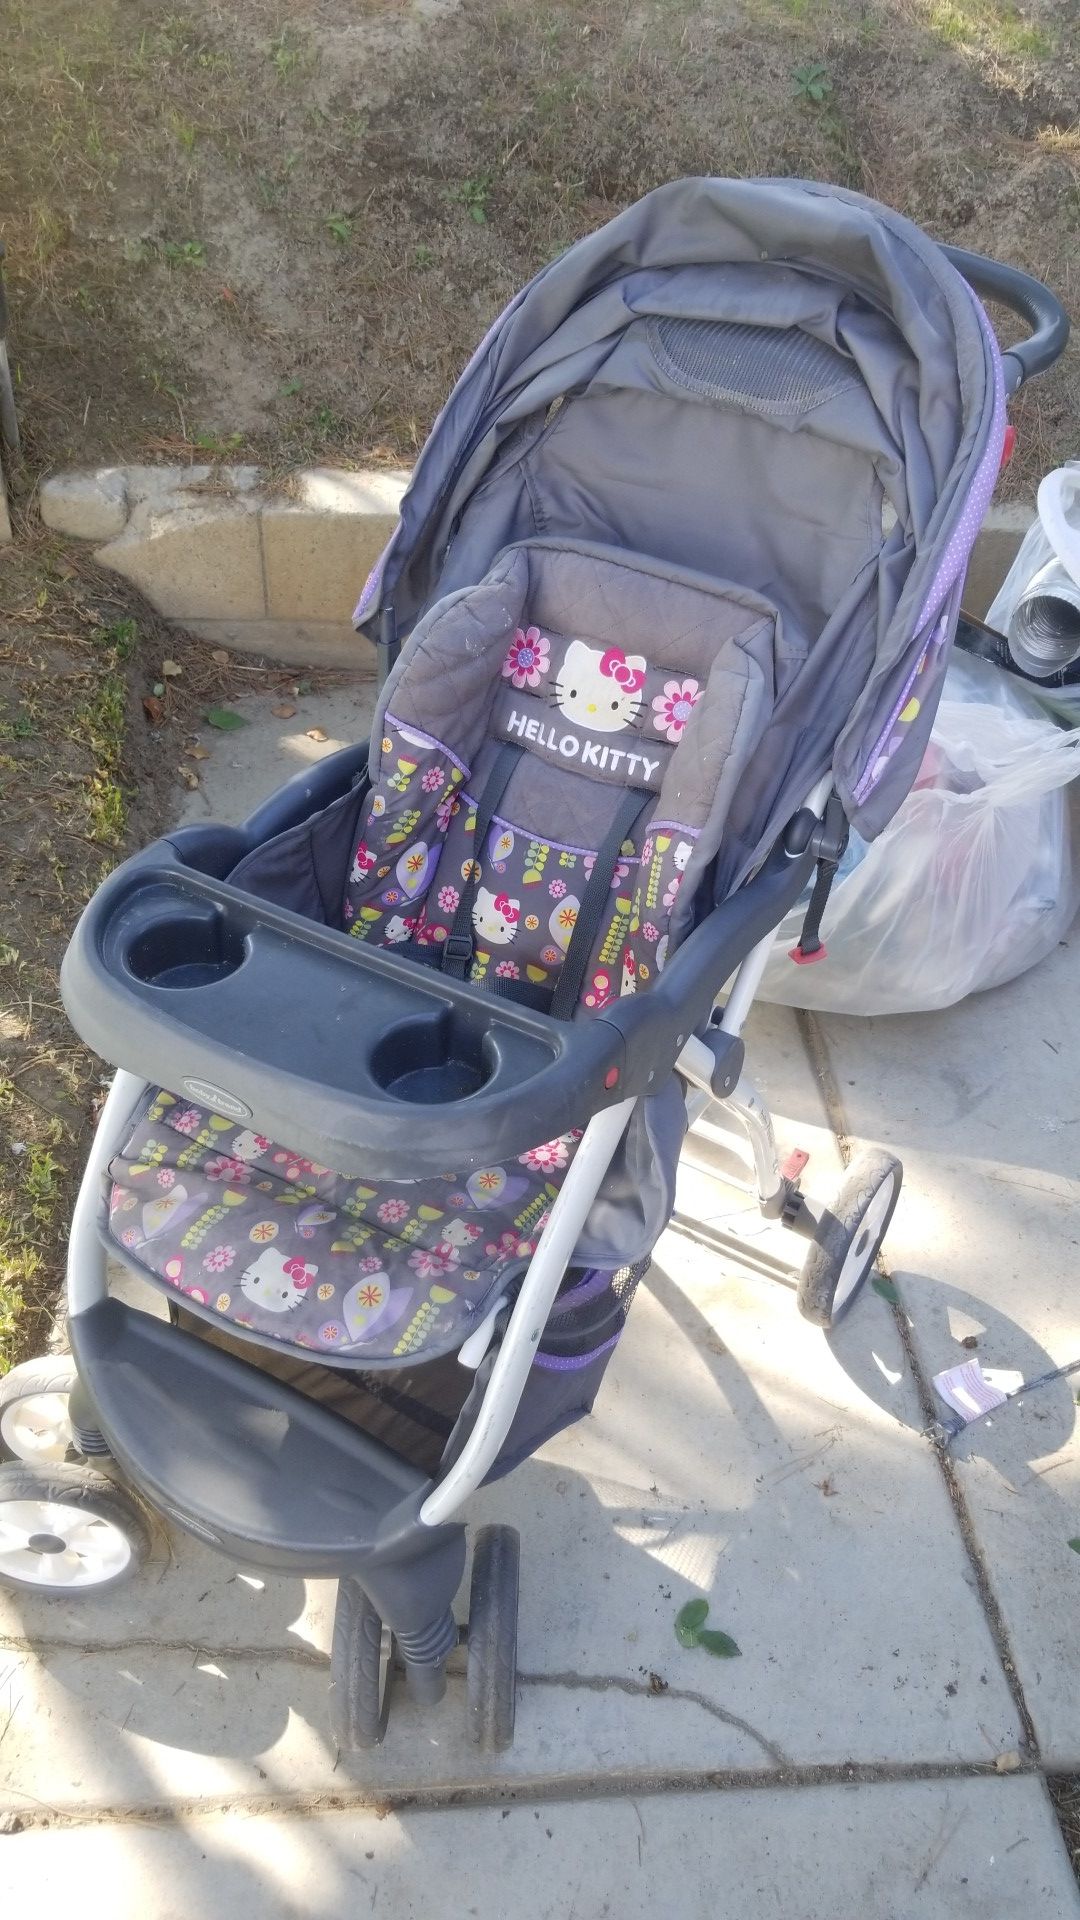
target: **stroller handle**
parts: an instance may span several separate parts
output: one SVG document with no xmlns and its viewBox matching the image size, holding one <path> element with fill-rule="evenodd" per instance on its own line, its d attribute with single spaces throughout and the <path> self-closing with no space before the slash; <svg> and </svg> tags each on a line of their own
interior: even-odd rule
<svg viewBox="0 0 1080 1920">
<path fill-rule="evenodd" d="M 967 250 L 943 244 L 941 250 L 981 299 L 996 301 L 1023 319 L 1031 330 L 1028 337 L 1003 352 L 1006 392 L 1015 393 L 1025 382 L 1050 368 L 1062 355 L 1069 337 L 1070 319 L 1054 293 L 1034 277 L 1018 269 Z"/>
</svg>

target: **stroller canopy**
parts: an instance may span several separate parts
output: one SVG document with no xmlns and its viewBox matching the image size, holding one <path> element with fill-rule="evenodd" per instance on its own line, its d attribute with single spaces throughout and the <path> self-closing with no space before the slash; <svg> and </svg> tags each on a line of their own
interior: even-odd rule
<svg viewBox="0 0 1080 1920">
<path fill-rule="evenodd" d="M 729 813 L 716 876 L 720 892 L 740 882 L 779 827 L 829 766 L 849 817 L 866 839 L 880 832 L 913 784 L 932 725 L 968 556 L 998 471 L 1005 422 L 998 348 L 977 298 L 938 247 L 909 222 L 867 198 L 813 182 L 690 179 L 659 188 L 541 271 L 497 320 L 454 389 L 419 459 L 395 535 L 366 585 L 356 619 L 366 626 L 389 604 L 405 635 L 436 596 L 476 584 L 507 544 L 534 537 L 599 541 L 737 584 L 778 608 L 789 669 L 761 751 Z"/>
</svg>

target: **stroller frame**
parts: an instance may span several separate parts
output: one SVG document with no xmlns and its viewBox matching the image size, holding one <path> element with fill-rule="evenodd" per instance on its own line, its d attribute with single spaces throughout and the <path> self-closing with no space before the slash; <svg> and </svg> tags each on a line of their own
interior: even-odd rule
<svg viewBox="0 0 1080 1920">
<path fill-rule="evenodd" d="M 457 1460 L 435 1484 L 418 1511 L 419 1523 L 431 1529 L 452 1521 L 483 1482 L 506 1438 L 544 1327 L 591 1206 L 639 1096 L 632 1096 L 592 1116 L 513 1303 L 479 1414 Z M 685 1081 L 688 1122 L 692 1128 L 710 1106 L 720 1106 L 741 1128 L 751 1147 L 758 1201 L 766 1217 L 776 1217 L 797 1192 L 797 1182 L 782 1175 L 770 1113 L 750 1078 L 740 1070 L 734 1079 L 727 1046 L 722 1051 L 725 1067 L 718 1081 L 716 1055 L 701 1037 L 690 1034 L 675 1063 L 675 1072 Z M 148 1083 L 118 1069 L 103 1108 L 73 1215 L 67 1266 L 67 1304 L 73 1341 L 77 1341 L 79 1317 L 108 1297 L 107 1250 L 99 1232 L 100 1183 Z M 775 938 L 775 928 L 754 946 L 736 968 L 716 1031 L 738 1042 Z M 476 1368 L 487 1353 L 504 1300 L 498 1300 L 458 1354 L 462 1364 Z M 807 798 L 807 810 L 818 820 L 832 784 L 826 777 Z M 804 854 L 790 856 L 802 876 L 814 832 L 810 829 Z M 812 1233 L 807 1216 L 795 1209 L 790 1223 Z"/>
<path fill-rule="evenodd" d="M 800 1195 L 801 1156 L 780 1164 L 767 1108 L 743 1068 L 742 1032 L 780 922 L 818 865 L 836 866 L 846 834 L 838 802 L 856 815 L 864 789 L 847 793 L 837 766 L 812 781 L 802 806 L 785 801 L 743 879 L 686 934 L 647 996 L 618 999 L 603 1017 L 574 1027 L 577 1060 L 569 1062 L 565 1025 L 511 1008 L 470 985 L 443 991 L 472 1034 L 518 1035 L 534 1102 L 511 1119 L 509 1075 L 500 1064 L 483 1096 L 450 1114 L 468 1165 L 495 1137 L 511 1151 L 561 1129 L 574 1102 L 588 1123 L 512 1301 L 499 1298 L 457 1351 L 463 1367 L 486 1369 L 483 1392 L 457 1454 L 434 1478 L 262 1368 L 111 1296 L 100 1212 L 105 1176 L 146 1087 L 182 1073 L 183 1026 L 123 991 L 108 948 L 111 930 L 151 940 L 161 899 L 185 898 L 260 941 L 263 988 L 274 980 L 274 938 L 306 944 L 313 981 L 322 965 L 350 970 L 393 1029 L 408 972 L 416 973 L 416 1005 L 430 1008 L 434 992 L 402 958 L 371 950 L 345 961 L 341 934 L 305 934 L 298 914 L 250 909 L 225 877 L 247 850 L 308 819 L 360 777 L 360 755 L 348 749 L 270 799 L 242 829 L 190 828 L 127 863 L 87 908 L 65 963 L 64 997 L 84 1039 L 114 1059 L 123 1055 L 156 1076 L 118 1069 L 103 1109 L 73 1215 L 68 1260 L 67 1454 L 104 1463 L 106 1478 L 63 1460 L 43 1494 L 29 1469 L 4 1466 L 0 1501 L 52 1500 L 55 1514 L 78 1505 L 120 1529 L 132 1566 L 147 1544 L 144 1504 L 243 1564 L 339 1580 L 331 1672 L 331 1723 L 342 1750 L 376 1745 L 385 1728 L 395 1641 L 418 1698 L 438 1700 L 460 1632 L 451 1609 L 467 1557 L 461 1510 L 496 1465 L 585 1222 L 637 1105 L 673 1072 L 682 1083 L 689 1128 L 725 1121 L 746 1143 L 760 1212 L 811 1240 L 799 1287 L 802 1309 L 826 1327 L 849 1304 L 874 1263 L 898 1196 L 902 1169 L 889 1155 L 864 1155 L 828 1208 L 815 1208 Z M 512 1528 L 483 1528 L 475 1543 L 468 1637 L 469 1728 L 474 1739 L 502 1748 L 513 1733 L 517 1596 L 517 1536 Z M 950 248 L 942 250 L 975 290 L 1019 312 L 1031 335 L 1002 356 L 1006 393 L 1059 358 L 1069 325 L 1053 295 L 1023 273 Z M 322 1125 L 313 1066 L 298 1111 L 296 1148 L 319 1158 L 320 1135 L 340 1140 L 343 1160 L 373 1147 L 376 1175 L 392 1177 L 410 1143 L 410 1113 L 390 1100 L 372 1102 L 371 1078 Z M 230 1056 L 240 1069 L 235 1101 L 217 1112 L 286 1116 L 268 1063 L 245 1056 L 241 1031 Z M 934 610 L 944 637 L 959 605 L 959 577 Z M 380 566 L 365 591 L 360 617 L 379 617 Z M 31 1552 L 46 1557 L 65 1545 L 47 1529 L 29 1538 Z M 200 1071 L 224 1044 L 208 1030 Z M 804 187 L 811 211 L 834 190 Z M 0 1418 L 19 1403 L 7 1377 Z M 733 200 L 771 185 L 727 185 Z M 113 1577 L 83 1582 L 101 1588 L 132 1569 L 121 1560 Z M 883 798 L 877 832 L 898 799 Z"/>
<path fill-rule="evenodd" d="M 388 1454 L 381 1443 L 349 1428 L 341 1437 L 369 1484 L 363 1531 L 333 1548 L 310 1548 L 309 1478 L 281 1476 L 273 1528 L 222 1524 L 220 1501 L 191 1498 L 191 1476 L 175 1478 L 168 1465 L 169 1447 L 130 1406 L 124 1370 L 165 1368 L 183 1351 L 188 1365 L 183 1398 L 189 1424 L 208 1423 L 224 1453 L 241 1378 L 264 1403 L 308 1406 L 317 1444 L 343 1424 L 250 1364 L 109 1296 L 108 1248 L 101 1232 L 101 1184 L 148 1082 L 122 1069 L 116 1073 L 102 1112 L 74 1211 L 67 1268 L 68 1333 L 79 1380 L 70 1399 L 75 1448 L 86 1457 L 102 1458 L 149 1503 L 209 1543 L 250 1565 L 311 1575 L 337 1573 L 340 1585 L 331 1686 L 332 1721 L 343 1749 L 373 1744 L 385 1726 L 392 1635 L 416 1694 L 430 1702 L 442 1695 L 447 1660 L 460 1639 L 451 1606 L 465 1562 L 465 1531 L 458 1515 L 495 1463 L 512 1423 L 541 1337 L 590 1209 L 645 1085 L 592 1115 L 507 1316 L 500 1298 L 458 1352 L 463 1366 L 479 1367 L 505 1318 L 481 1403 L 457 1459 L 434 1481 Z M 759 875 L 707 919 L 722 921 L 726 937 L 680 948 L 665 973 L 676 992 L 685 971 L 699 1010 L 680 1035 L 675 1070 L 684 1083 L 688 1123 L 719 1107 L 748 1137 L 762 1211 L 812 1235 L 815 1218 L 780 1169 L 768 1111 L 744 1071 L 741 1033 L 782 914 L 803 889 L 819 854 L 830 778 L 820 780 Z M 488 1528 L 477 1537 L 470 1613 L 486 1622 L 475 1659 L 470 1651 L 470 1726 L 474 1736 L 497 1748 L 509 1743 L 513 1722 L 513 1662 L 506 1662 L 506 1643 L 516 1635 L 516 1536 L 511 1528 Z M 257 835 L 276 822 L 282 801 L 275 799 L 247 827 Z M 731 983 L 719 1022 L 709 1017 L 725 979 Z"/>
</svg>

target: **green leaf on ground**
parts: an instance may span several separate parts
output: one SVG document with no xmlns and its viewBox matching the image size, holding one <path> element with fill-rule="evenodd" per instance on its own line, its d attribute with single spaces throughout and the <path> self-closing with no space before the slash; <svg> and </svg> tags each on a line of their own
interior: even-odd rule
<svg viewBox="0 0 1080 1920">
<path fill-rule="evenodd" d="M 205 717 L 208 724 L 222 731 L 232 731 L 246 726 L 248 722 L 245 717 L 233 710 L 222 708 L 215 708 L 208 711 Z"/>
<path fill-rule="evenodd" d="M 1080 1537 L 1070 1539 L 1067 1543 L 1070 1548 L 1075 1552 L 1080 1554 Z"/>
<path fill-rule="evenodd" d="M 709 1612 L 709 1602 L 702 1598 L 696 1598 L 685 1603 L 676 1616 L 675 1627 L 676 1638 L 683 1647 L 691 1648 L 698 1644 L 699 1633 Z"/>
<path fill-rule="evenodd" d="M 880 1275 L 874 1275 L 872 1283 L 874 1291 L 891 1304 L 899 1304 L 899 1294 L 893 1282 L 889 1279 Z"/>
<path fill-rule="evenodd" d="M 737 1644 L 728 1634 L 714 1629 L 700 1628 L 696 1636 L 697 1644 L 716 1657 L 727 1658 L 739 1656 L 742 1651 Z"/>
</svg>

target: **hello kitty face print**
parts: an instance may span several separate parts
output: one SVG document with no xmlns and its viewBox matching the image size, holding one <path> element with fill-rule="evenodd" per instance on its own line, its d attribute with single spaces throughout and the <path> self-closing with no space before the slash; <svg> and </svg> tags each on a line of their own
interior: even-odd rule
<svg viewBox="0 0 1080 1920">
<path fill-rule="evenodd" d="M 512 943 L 517 933 L 520 915 L 520 900 L 510 898 L 504 893 L 495 893 L 481 886 L 477 891 L 473 912 L 473 921 L 478 937 L 489 944 L 504 945 Z"/>
<path fill-rule="evenodd" d="M 632 726 L 640 713 L 645 682 L 646 662 L 643 656 L 625 654 L 617 647 L 594 649 L 579 641 L 572 641 L 567 649 L 555 683 L 556 704 L 563 716 L 592 733 L 616 733 Z"/>
<path fill-rule="evenodd" d="M 285 1313 L 301 1304 L 316 1279 L 318 1268 L 308 1264 L 300 1257 L 289 1258 L 273 1248 L 265 1248 L 241 1275 L 241 1289 L 247 1300 L 267 1312 Z"/>
</svg>

